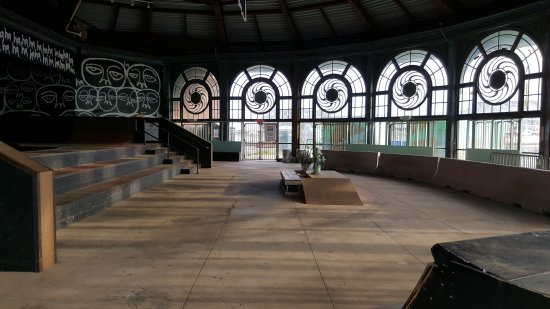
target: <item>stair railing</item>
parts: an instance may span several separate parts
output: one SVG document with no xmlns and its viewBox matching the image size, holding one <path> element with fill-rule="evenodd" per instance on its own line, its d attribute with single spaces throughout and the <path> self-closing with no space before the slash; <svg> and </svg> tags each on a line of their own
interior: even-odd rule
<svg viewBox="0 0 550 309">
<path fill-rule="evenodd" d="M 200 164 L 199 160 L 200 156 L 200 151 L 198 147 L 188 142 L 174 134 L 163 128 L 159 125 L 155 123 L 150 123 L 159 129 L 167 134 L 167 138 L 166 143 L 168 149 L 167 154 L 167 160 L 169 160 L 170 147 L 174 147 L 176 150 L 180 150 L 177 148 L 170 144 L 170 136 L 174 137 L 175 138 L 184 143 L 195 150 L 195 155 L 191 156 L 195 162 L 196 164 L 196 174 L 200 173 L 199 172 Z M 162 142 L 161 139 L 145 131 L 145 134 L 151 137 L 157 141 Z M 189 155 L 189 151 L 184 151 L 185 155 Z"/>
<path fill-rule="evenodd" d="M 144 130 L 142 130 L 154 139 L 166 144 L 180 152 L 194 158 L 200 168 L 211 168 L 213 156 L 212 149 L 212 144 L 208 141 L 190 132 L 167 119 L 161 118 L 145 118 L 144 121 L 158 128 L 158 137 L 152 135 Z"/>
</svg>

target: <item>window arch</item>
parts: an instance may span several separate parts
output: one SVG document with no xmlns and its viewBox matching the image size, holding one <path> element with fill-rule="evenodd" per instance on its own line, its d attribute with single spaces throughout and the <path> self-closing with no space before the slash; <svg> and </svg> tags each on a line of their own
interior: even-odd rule
<svg viewBox="0 0 550 309">
<path fill-rule="evenodd" d="M 201 67 L 193 67 L 186 70 L 178 76 L 173 86 L 172 97 L 172 118 L 184 120 L 197 120 L 220 119 L 220 94 L 219 85 L 213 73 L 206 69 Z"/>
<path fill-rule="evenodd" d="M 446 115 L 447 111 L 448 83 L 447 73 L 442 61 L 429 51 L 416 49 L 403 52 L 390 59 L 382 71 L 376 85 L 375 102 L 375 118 L 414 116 L 435 116 Z"/>
<path fill-rule="evenodd" d="M 274 120 L 286 120 L 291 119 L 292 112 L 291 108 L 292 100 L 292 96 L 291 87 L 285 75 L 280 71 L 270 66 L 264 65 L 257 65 L 248 68 L 237 75 L 232 84 L 230 91 L 230 119 L 235 120 L 255 120 L 259 119 Z"/>
<path fill-rule="evenodd" d="M 304 82 L 301 93 L 301 119 L 333 119 L 362 118 L 366 118 L 366 87 L 364 79 L 362 75 L 357 68 L 346 62 L 342 61 L 332 60 L 323 63 L 314 68 L 307 76 Z"/>
<path fill-rule="evenodd" d="M 511 30 L 502 30 L 489 35 L 479 41 L 469 54 L 464 63 L 460 78 L 459 107 L 459 114 L 472 114 L 535 111 L 539 111 L 541 107 L 542 69 L 542 55 L 538 46 L 529 36 L 519 31 Z"/>
</svg>

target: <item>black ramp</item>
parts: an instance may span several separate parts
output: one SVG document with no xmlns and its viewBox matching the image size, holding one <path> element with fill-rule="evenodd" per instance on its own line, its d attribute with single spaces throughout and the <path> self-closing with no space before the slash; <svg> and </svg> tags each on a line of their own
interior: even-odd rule
<svg viewBox="0 0 550 309">
<path fill-rule="evenodd" d="M 435 262 L 428 265 L 417 285 L 404 307 L 412 309 L 423 308 L 531 308 L 550 308 L 550 231 L 545 231 L 454 242 L 433 245 L 432 252 Z"/>
</svg>

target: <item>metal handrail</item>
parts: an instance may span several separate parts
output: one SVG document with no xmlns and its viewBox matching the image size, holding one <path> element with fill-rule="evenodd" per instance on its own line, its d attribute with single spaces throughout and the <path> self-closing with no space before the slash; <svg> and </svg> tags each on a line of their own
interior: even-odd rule
<svg viewBox="0 0 550 309">
<path fill-rule="evenodd" d="M 195 159 L 197 167 L 196 168 L 196 174 L 199 174 L 199 170 L 200 162 L 199 164 L 200 153 L 200 149 L 196 146 L 188 142 L 176 135 L 163 128 L 156 124 L 152 122 L 149 122 L 153 125 L 164 132 L 166 132 L 168 137 L 167 143 L 167 147 L 170 148 L 170 138 L 171 134 L 173 136 L 182 142 L 195 149 L 196 153 L 196 157 Z M 145 135 L 146 134 L 158 141 L 160 141 L 160 139 L 145 131 Z"/>
<path fill-rule="evenodd" d="M 537 154 L 524 153 L 518 154 L 507 153 L 497 152 L 492 152 L 490 156 L 491 163 L 509 166 L 521 167 L 525 168 L 545 170 L 550 170 L 550 157 L 545 157 L 541 155 Z"/>
</svg>

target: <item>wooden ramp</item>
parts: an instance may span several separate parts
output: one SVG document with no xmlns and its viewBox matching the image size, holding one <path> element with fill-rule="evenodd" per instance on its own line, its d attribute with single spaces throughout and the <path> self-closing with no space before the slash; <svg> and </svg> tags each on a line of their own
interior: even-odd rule
<svg viewBox="0 0 550 309">
<path fill-rule="evenodd" d="M 303 178 L 302 183 L 306 204 L 335 205 L 363 205 L 363 204 L 350 179 L 337 172 L 328 170 L 323 172 L 320 174 L 308 174 L 310 178 Z"/>
</svg>

